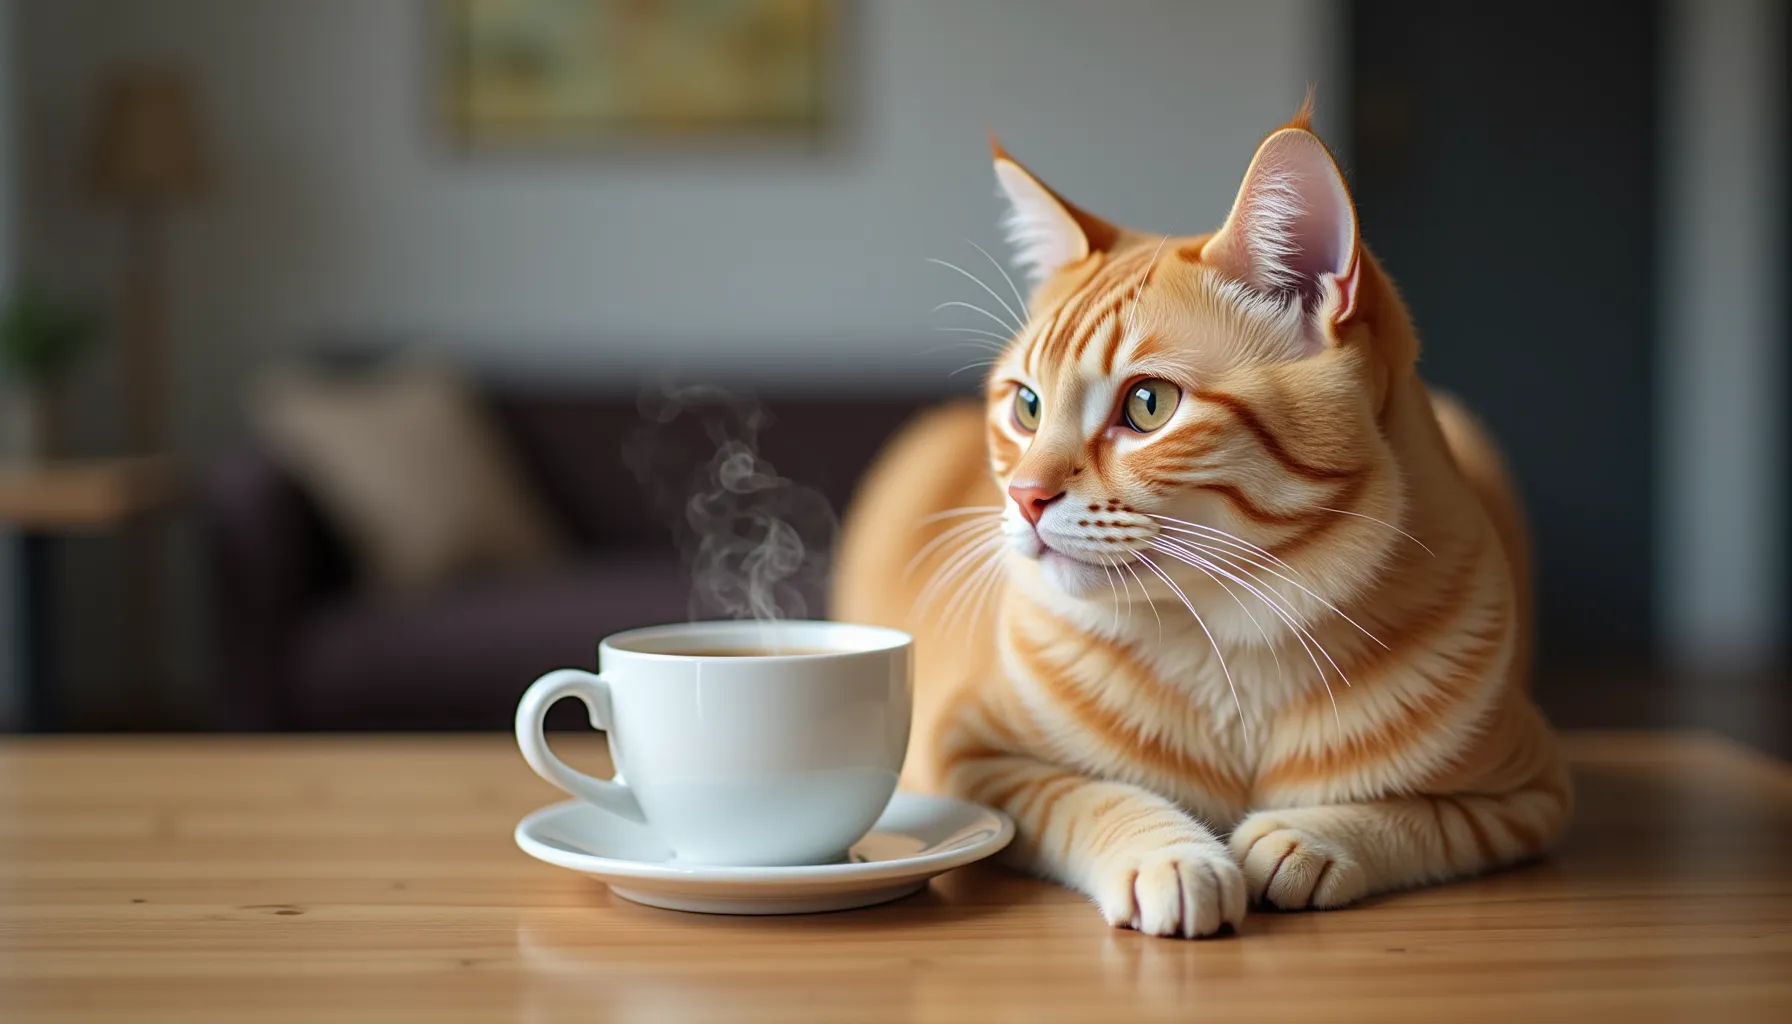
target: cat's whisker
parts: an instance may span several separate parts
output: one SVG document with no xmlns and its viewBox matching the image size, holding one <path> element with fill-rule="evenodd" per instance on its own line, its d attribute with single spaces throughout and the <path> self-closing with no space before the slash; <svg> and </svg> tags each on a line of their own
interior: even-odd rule
<svg viewBox="0 0 1792 1024">
<path fill-rule="evenodd" d="M 947 624 L 949 629 L 961 626 L 969 628 L 970 624 L 965 613 L 975 606 L 976 596 L 982 592 L 988 580 L 999 568 L 998 558 L 1001 550 L 995 547 L 975 560 L 974 567 L 943 610 L 941 617 Z"/>
<path fill-rule="evenodd" d="M 1162 644 L 1162 619 L 1157 609 L 1156 602 L 1150 599 L 1143 581 L 1129 562 L 1121 562 L 1122 567 L 1127 569 L 1139 586 L 1141 596 L 1152 610 L 1158 626 L 1158 642 Z"/>
<path fill-rule="evenodd" d="M 980 368 L 992 367 L 996 364 L 997 360 L 992 359 L 979 361 L 960 367 L 947 374 L 948 378 L 954 377 L 961 373 Z"/>
<path fill-rule="evenodd" d="M 927 347 L 918 351 L 916 355 L 925 356 L 956 349 L 972 348 L 995 355 L 1005 351 L 1005 347 L 986 340 L 976 339 L 961 339 Z"/>
<path fill-rule="evenodd" d="M 1193 617 L 1210 642 L 1227 682 L 1237 710 L 1240 728 L 1248 750 L 1251 742 L 1249 729 L 1235 683 L 1216 639 L 1190 601 L 1173 579 L 1144 553 L 1139 551 L 1137 558 L 1152 571 L 1173 591 Z"/>
<path fill-rule="evenodd" d="M 1002 583 L 1007 578 L 1002 566 L 1002 549 L 998 547 L 990 559 L 990 564 L 993 570 L 988 575 L 988 581 L 978 595 L 970 626 L 971 636 L 978 636 L 984 611 L 991 602 L 991 598 L 1000 592 Z"/>
<path fill-rule="evenodd" d="M 1262 571 L 1270 574 L 1297 588 L 1343 619 L 1371 641 L 1386 650 L 1391 650 L 1390 646 L 1329 600 L 1301 583 L 1267 566 L 1256 566 Z M 1218 555 L 1225 553 L 1209 546 L 1205 546 L 1210 553 Z M 1267 586 L 1267 581 L 1261 581 Z M 1243 557 L 1234 555 L 1230 557 Z"/>
<path fill-rule="evenodd" d="M 1376 517 L 1357 512 L 1320 506 L 1312 506 L 1318 510 L 1363 519 L 1380 525 L 1399 534 L 1419 547 L 1432 557 L 1436 557 L 1435 552 L 1411 534 L 1401 528 Z"/>
<path fill-rule="evenodd" d="M 1316 637 L 1303 625 L 1295 620 L 1290 613 L 1268 594 L 1218 565 L 1190 552 L 1185 556 L 1173 551 L 1165 551 L 1205 573 L 1219 582 L 1214 573 L 1221 573 L 1249 591 L 1287 625 L 1311 661 L 1333 707 L 1335 720 L 1340 737 L 1343 730 L 1340 713 L 1334 693 L 1331 689 L 1324 670 L 1314 653 L 1315 648 L 1328 660 L 1346 686 L 1350 686 L 1349 680 Z M 1280 670 L 1279 657 L 1275 662 Z"/>
<path fill-rule="evenodd" d="M 1138 299 L 1163 248 L 1169 236 L 1162 236 L 1150 259 L 1146 263 L 1138 281 L 1135 285 L 1127 307 L 1127 314 L 1125 328 L 1127 334 L 1132 334 L 1134 327 L 1134 321 Z"/>
<path fill-rule="evenodd" d="M 1120 575 L 1119 568 L 1122 563 L 1117 557 L 1108 560 L 1115 567 L 1115 576 L 1119 579 L 1127 600 L 1127 618 L 1130 623 L 1132 613 L 1132 592 L 1124 577 Z"/>
<path fill-rule="evenodd" d="M 952 555 L 949 561 L 942 566 L 928 584 L 916 598 L 909 612 L 910 619 L 918 621 L 928 612 L 939 593 L 955 579 L 975 568 L 988 553 L 998 551 L 1003 539 L 999 534 L 966 543 L 965 547 Z"/>
<path fill-rule="evenodd" d="M 999 537 L 971 537 L 965 539 L 950 552 L 930 577 L 926 585 L 916 595 L 909 610 L 909 619 L 919 622 L 931 621 L 929 617 L 935 609 L 936 602 L 977 565 L 983 556 L 999 546 Z"/>
<path fill-rule="evenodd" d="M 1006 330 L 1014 329 L 1011 324 L 983 307 L 965 301 L 953 300 L 935 306 L 932 311 L 936 313 L 951 308 L 962 308 L 976 312 L 988 318 Z"/>
<path fill-rule="evenodd" d="M 957 333 L 977 336 L 988 339 L 998 347 L 1004 348 L 1013 341 L 1011 337 L 977 327 L 968 327 L 952 325 L 945 326 L 934 326 L 931 330 L 944 333 Z"/>
<path fill-rule="evenodd" d="M 938 556 L 938 563 L 930 580 L 930 584 L 953 567 L 967 552 L 1001 541 L 1002 536 L 997 523 L 982 521 L 970 521 L 950 527 L 942 536 L 929 543 L 935 545 L 935 552 Z M 915 562 L 924 554 L 918 552 Z M 945 534 L 952 534 L 948 539 Z M 945 540 L 944 545 L 938 542 Z"/>
<path fill-rule="evenodd" d="M 911 575 L 917 566 L 938 548 L 944 545 L 949 541 L 980 529 L 993 532 L 999 529 L 999 522 L 993 516 L 988 520 L 975 520 L 954 524 L 943 530 L 920 548 L 905 567 L 903 579 Z"/>
<path fill-rule="evenodd" d="M 966 608 L 970 636 L 977 636 L 983 610 L 992 594 L 997 590 L 1006 576 L 1002 560 L 1005 546 L 999 545 L 994 547 L 982 566 L 974 583 L 966 589 L 972 592 Z"/>
<path fill-rule="evenodd" d="M 1341 714 L 1335 693 L 1330 686 L 1325 673 L 1314 654 L 1315 648 L 1331 662 L 1331 657 L 1319 643 L 1316 637 L 1310 640 L 1303 630 L 1295 630 L 1294 635 L 1313 664 L 1318 678 L 1327 693 L 1328 700 L 1334 712 L 1334 720 L 1337 736 L 1342 739 L 1344 731 L 1341 718 Z M 1349 680 L 1340 676 L 1346 687 L 1350 687 Z"/>
<path fill-rule="evenodd" d="M 1016 299 L 1018 308 L 1024 311 L 1028 309 L 1028 304 L 1012 278 L 1000 262 L 979 244 L 967 238 L 965 241 L 978 251 L 989 261 L 1008 284 Z M 1030 316 L 1025 319 L 1030 323 Z"/>
<path fill-rule="evenodd" d="M 1222 548 L 1216 545 L 1217 538 L 1190 530 L 1167 526 L 1159 528 L 1179 542 L 1201 547 L 1205 550 L 1223 551 L 1264 571 L 1275 573 L 1278 577 L 1298 587 L 1298 582 L 1276 571 L 1276 564 L 1286 565 L 1278 560 L 1275 564 L 1262 559 L 1237 545 L 1228 545 Z M 1299 570 L 1288 567 L 1290 572 L 1299 574 Z"/>
<path fill-rule="evenodd" d="M 1224 590 L 1227 595 L 1231 597 L 1259 633 L 1271 655 L 1278 672 L 1281 668 L 1277 646 L 1258 619 L 1231 588 L 1206 566 L 1197 561 L 1192 561 L 1182 555 L 1178 550 L 1159 540 L 1151 542 L 1154 548 L 1172 556 L 1204 573 Z"/>
<path fill-rule="evenodd" d="M 1312 631 L 1296 617 L 1291 607 L 1267 583 L 1245 566 L 1239 564 L 1239 558 L 1221 550 L 1197 544 L 1198 548 L 1206 555 L 1220 560 L 1250 579 L 1256 586 L 1239 579 L 1240 584 L 1247 587 L 1286 623 L 1305 648 L 1309 641 L 1327 661 L 1348 689 L 1351 685 L 1347 675 Z M 1315 659 L 1314 664 L 1322 682 L 1326 681 L 1324 670 Z M 1307 652 L 1312 657 L 1312 649 Z"/>
<path fill-rule="evenodd" d="M 972 353 L 988 357 L 977 361 L 980 365 L 992 365 L 999 361 L 1002 351 L 991 347 L 985 347 L 986 343 L 961 341 L 927 348 L 913 352 L 914 358 L 923 359 L 944 352 L 951 352 L 966 349 L 973 349 Z"/>
<path fill-rule="evenodd" d="M 1114 618 L 1113 623 L 1113 631 L 1116 636 L 1119 632 L 1119 599 L 1118 592 L 1115 588 L 1112 568 L 1104 560 L 1103 565 L 1104 572 L 1110 587 L 1110 592 L 1113 599 Z"/>
<path fill-rule="evenodd" d="M 1347 689 L 1351 687 L 1350 680 L 1318 638 L 1302 624 L 1296 621 L 1291 613 L 1279 606 L 1276 601 L 1249 584 L 1240 581 L 1240 585 L 1250 589 L 1287 624 L 1314 666 L 1318 678 L 1325 690 L 1333 710 L 1337 735 L 1342 738 L 1344 729 L 1335 693 L 1330 686 L 1325 671 L 1314 654 L 1315 650 L 1331 665 Z M 1247 571 L 1245 575 L 1255 577 Z"/>
<path fill-rule="evenodd" d="M 1192 522 L 1154 513 L 1144 513 L 1150 518 L 1174 524 L 1187 530 L 1195 530 L 1233 546 L 1239 547 L 1271 560 L 1291 572 L 1299 572 L 1295 568 L 1284 561 L 1269 550 L 1228 532 L 1209 525 Z"/>
<path fill-rule="evenodd" d="M 923 517 L 917 521 L 917 527 L 933 523 L 945 519 L 972 515 L 985 514 L 993 516 L 999 515 L 1004 507 L 1000 505 L 976 505 L 972 506 L 962 506 L 943 510 Z"/>
<path fill-rule="evenodd" d="M 928 262 L 953 270 L 975 283 L 1000 304 L 1005 311 L 1013 318 L 1013 326 L 1016 332 L 1024 330 L 1024 318 L 1009 305 L 1004 298 L 980 278 L 961 267 L 947 261 L 929 257 Z"/>
<path fill-rule="evenodd" d="M 1271 568 L 1278 564 L 1299 575 L 1299 570 L 1287 566 L 1279 561 L 1273 562 L 1262 559 L 1248 549 L 1236 544 L 1231 544 L 1209 534 L 1179 527 L 1160 525 L 1159 529 L 1166 533 L 1186 538 L 1193 542 L 1212 544 L 1225 544 L 1226 549 L 1235 550 L 1242 557 L 1250 559 L 1254 565 Z"/>
<path fill-rule="evenodd" d="M 1259 598 L 1276 610 L 1292 628 L 1312 636 L 1311 631 L 1285 595 L 1279 592 L 1259 575 L 1258 571 L 1273 571 L 1235 552 L 1188 538 L 1160 538 L 1159 541 L 1165 541 L 1177 547 L 1189 556 L 1204 559 L 1217 559 L 1224 563 L 1224 567 L 1242 573 L 1253 585 L 1253 592 L 1258 594 Z"/>
<path fill-rule="evenodd" d="M 1387 644 L 1364 627 L 1335 604 L 1299 581 L 1278 571 L 1274 568 L 1254 562 L 1260 568 L 1295 587 L 1339 616 L 1374 642 L 1385 649 L 1390 649 Z M 1186 534 L 1190 531 L 1161 527 L 1168 532 Z M 1298 572 L 1290 567 L 1290 571 Z"/>
<path fill-rule="evenodd" d="M 963 523 L 930 542 L 930 547 L 940 551 L 940 559 L 929 582 L 943 572 L 969 547 L 998 537 L 1000 533 L 986 528 L 979 530 L 974 527 L 984 524 Z M 911 567 L 918 565 L 923 558 L 933 551 L 923 551 L 911 560 Z"/>
</svg>

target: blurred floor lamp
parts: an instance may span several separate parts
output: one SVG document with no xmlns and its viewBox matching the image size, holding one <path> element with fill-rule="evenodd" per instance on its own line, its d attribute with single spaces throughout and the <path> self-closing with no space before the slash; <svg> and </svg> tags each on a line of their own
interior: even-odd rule
<svg viewBox="0 0 1792 1024">
<path fill-rule="evenodd" d="M 119 323 L 129 418 L 130 445 L 136 454 L 161 453 L 169 444 L 167 416 L 168 363 L 167 308 L 163 278 L 163 220 L 169 206 L 200 196 L 206 182 L 200 130 L 193 94 L 184 75 L 167 67 L 137 67 L 116 72 L 105 86 L 100 99 L 90 170 L 93 191 L 101 200 L 122 210 L 125 230 L 124 275 Z"/>
<path fill-rule="evenodd" d="M 88 171 L 95 196 L 121 211 L 124 224 L 123 278 L 117 322 L 128 417 L 128 451 L 136 455 L 165 455 L 171 443 L 169 424 L 170 353 L 164 267 L 164 220 L 171 206 L 199 197 L 208 183 L 199 120 L 191 84 L 180 71 L 162 65 L 122 68 L 111 76 L 100 93 Z M 154 721 L 165 673 L 159 595 L 163 592 L 162 547 L 168 540 L 153 516 L 132 531 L 126 542 L 128 620 L 137 671 L 126 673 L 137 686 L 129 696 L 127 713 Z"/>
</svg>

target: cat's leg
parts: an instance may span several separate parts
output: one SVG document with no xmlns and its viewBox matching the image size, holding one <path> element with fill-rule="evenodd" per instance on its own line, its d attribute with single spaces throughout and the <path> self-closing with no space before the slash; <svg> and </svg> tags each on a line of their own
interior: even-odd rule
<svg viewBox="0 0 1792 1024">
<path fill-rule="evenodd" d="M 1567 772 L 1547 737 L 1548 749 L 1538 770 L 1506 789 L 1467 787 L 1446 792 L 1359 803 L 1298 807 L 1261 811 L 1248 816 L 1232 833 L 1228 846 L 1245 873 L 1252 900 L 1285 909 L 1338 907 L 1370 894 L 1468 876 L 1520 861 L 1545 851 L 1563 832 L 1573 804 Z"/>
<path fill-rule="evenodd" d="M 1201 937 L 1241 923 L 1246 911 L 1245 879 L 1223 843 L 1212 831 L 1167 800 L 1138 786 L 1090 778 L 1020 751 L 1025 746 L 1008 726 L 990 723 L 977 708 L 969 718 L 960 717 L 944 731 L 939 750 L 942 783 L 948 792 L 1002 809 L 1015 820 L 1018 835 L 1004 855 L 1010 865 L 1056 880 L 1093 898 L 1108 923 L 1162 936 Z"/>
</svg>

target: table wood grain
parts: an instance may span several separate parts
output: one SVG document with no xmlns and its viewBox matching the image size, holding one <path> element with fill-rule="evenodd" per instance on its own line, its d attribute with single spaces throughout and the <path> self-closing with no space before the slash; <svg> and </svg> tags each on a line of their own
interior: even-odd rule
<svg viewBox="0 0 1792 1024">
<path fill-rule="evenodd" d="M 25 738 L 0 744 L 0 1020 L 23 1021 L 762 1021 L 1503 1020 L 1792 1020 L 1792 769 L 1715 737 L 1659 734 L 1571 737 L 1582 810 L 1568 842 L 1554 858 L 1473 882 L 1383 897 L 1334 913 L 1252 914 L 1239 936 L 1191 944 L 1109 929 L 1080 897 L 982 865 L 946 875 L 919 895 L 876 909 L 788 918 L 720 918 L 645 909 L 614 898 L 597 882 L 525 858 L 510 840 L 517 818 L 560 795 L 531 775 L 504 737 Z M 603 760 L 599 744 L 565 739 L 570 759 L 595 770 Z"/>
</svg>

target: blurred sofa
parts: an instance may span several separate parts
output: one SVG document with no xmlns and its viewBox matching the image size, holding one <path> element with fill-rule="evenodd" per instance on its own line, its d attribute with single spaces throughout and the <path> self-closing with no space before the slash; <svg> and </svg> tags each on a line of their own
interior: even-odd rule
<svg viewBox="0 0 1792 1024">
<path fill-rule="evenodd" d="M 482 395 L 511 451 L 575 548 L 562 565 L 528 574 L 472 580 L 404 601 L 374 596 L 358 585 L 354 558 L 311 496 L 261 445 L 250 443 L 210 465 L 203 493 L 221 727 L 252 730 L 507 729 L 517 696 L 539 673 L 559 665 L 594 666 L 596 640 L 619 629 L 688 618 L 690 583 L 667 522 L 624 464 L 623 443 L 643 422 L 634 399 L 582 393 L 564 386 L 514 383 L 489 385 Z M 761 452 L 781 475 L 822 491 L 838 512 L 881 445 L 925 401 L 899 398 L 770 398 L 764 402 L 774 419 L 761 438 Z M 824 594 L 810 594 L 810 615 L 822 615 Z M 558 722 L 577 721 L 576 708 L 561 707 Z"/>
</svg>

